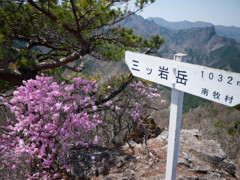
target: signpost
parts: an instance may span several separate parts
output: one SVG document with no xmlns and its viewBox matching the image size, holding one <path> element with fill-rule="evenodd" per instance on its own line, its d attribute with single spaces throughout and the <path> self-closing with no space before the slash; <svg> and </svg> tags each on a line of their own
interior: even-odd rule
<svg viewBox="0 0 240 180">
<path fill-rule="evenodd" d="M 128 51 L 125 54 L 125 61 L 133 75 L 168 87 L 172 88 L 169 129 L 168 143 L 168 151 L 167 155 L 166 180 L 172 180 L 176 178 L 176 174 L 178 151 L 181 123 L 183 99 L 184 92 L 198 96 L 209 100 L 232 107 L 240 103 L 240 74 L 225 71 L 206 67 L 192 64 L 186 63 L 186 54 L 178 54 L 174 55 L 174 60 L 166 59 Z"/>
</svg>

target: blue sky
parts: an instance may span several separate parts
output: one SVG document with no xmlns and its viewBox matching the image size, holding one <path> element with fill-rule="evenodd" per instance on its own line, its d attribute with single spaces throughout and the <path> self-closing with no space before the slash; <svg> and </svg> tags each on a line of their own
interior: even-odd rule
<svg viewBox="0 0 240 180">
<path fill-rule="evenodd" d="M 240 27 L 240 0 L 155 0 L 155 3 L 145 8 L 142 13 L 137 13 L 145 18 L 152 17 L 160 17 L 168 21 L 173 22 L 187 20 L 193 22 L 198 21 L 202 21 L 209 22 L 215 25 L 236 26 Z"/>
</svg>

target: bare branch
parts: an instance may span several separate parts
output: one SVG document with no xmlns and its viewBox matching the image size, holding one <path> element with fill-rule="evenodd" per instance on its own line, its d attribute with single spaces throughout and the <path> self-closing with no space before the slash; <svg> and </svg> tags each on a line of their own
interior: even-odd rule
<svg viewBox="0 0 240 180">
<path fill-rule="evenodd" d="M 62 58 L 58 61 L 60 61 L 60 63 L 54 62 L 56 61 L 52 62 L 44 62 L 40 63 L 37 65 L 36 65 L 34 69 L 37 71 L 39 71 L 49 69 L 60 67 L 62 63 L 65 64 L 72 62 L 80 58 L 81 56 L 80 57 L 79 53 L 75 52 L 70 55 L 66 57 Z"/>
<path fill-rule="evenodd" d="M 13 46 L 11 46 L 10 49 L 18 53 L 20 53 L 21 49 L 17 48 Z"/>
<path fill-rule="evenodd" d="M 77 29 L 77 31 L 80 31 L 80 27 L 79 22 L 77 15 L 77 14 L 74 2 L 72 1 L 74 0 L 70 0 L 70 1 L 72 8 L 72 9 L 76 23 Z"/>
<path fill-rule="evenodd" d="M 61 24 L 63 28 L 76 37 L 77 40 L 81 43 L 83 47 L 85 46 L 85 42 L 81 36 L 78 31 L 74 30 L 74 29 L 69 27 L 66 23 L 60 23 L 56 15 L 52 14 L 51 12 L 47 11 L 43 8 L 37 4 L 32 0 L 28 0 L 29 4 L 31 5 L 38 10 L 48 17 L 56 23 L 59 24 Z"/>
<path fill-rule="evenodd" d="M 5 134 L 9 135 L 9 131 L 8 133 L 4 128 L 0 127 L 0 131 L 4 134 Z"/>
<path fill-rule="evenodd" d="M 123 82 L 119 87 L 112 92 L 105 98 L 99 97 L 98 100 L 95 101 L 95 105 L 99 105 L 104 103 L 112 99 L 122 92 L 128 85 L 132 80 L 134 77 L 132 73 L 130 73 L 130 74 L 127 81 Z M 150 108 L 154 109 L 153 107 Z M 145 54 L 147 53 L 146 51 Z"/>
<path fill-rule="evenodd" d="M 78 73 L 82 72 L 85 67 L 85 66 L 81 65 L 80 64 L 80 69 L 79 70 L 75 68 L 78 67 L 79 67 L 79 66 L 76 66 L 73 68 L 67 65 L 62 62 L 57 58 L 51 55 L 50 54 L 50 58 L 54 60 L 56 63 L 60 64 L 60 66 L 64 67 L 70 70 Z"/>
<path fill-rule="evenodd" d="M 80 20 L 84 18 L 85 18 L 85 17 L 88 13 L 96 11 L 95 9 L 90 9 L 86 11 L 83 13 L 83 15 L 77 20 Z"/>
<path fill-rule="evenodd" d="M 14 96 L 13 95 L 13 93 L 15 89 L 11 89 L 11 90 L 6 91 L 8 92 L 2 93 L 1 92 L 0 96 L 6 98 Z M 1 104 L 0 102 L 0 106 L 5 105 L 3 103 Z"/>
<path fill-rule="evenodd" d="M 2 80 L 10 82 L 14 84 L 21 84 L 22 80 L 22 77 L 20 73 L 18 73 L 15 71 L 8 70 L 4 69 L 0 69 L 0 80 Z"/>
<path fill-rule="evenodd" d="M 19 4 L 17 9 L 12 12 L 11 13 L 4 16 L 1 16 L 0 18 L 7 18 L 7 17 L 12 15 L 18 12 L 24 2 L 24 0 L 22 0 Z"/>
<path fill-rule="evenodd" d="M 128 80 L 122 83 L 117 89 L 110 93 L 107 97 L 103 99 L 104 98 L 98 98 L 97 102 L 96 100 L 95 103 L 97 105 L 99 105 L 104 103 L 110 100 L 115 97 L 124 90 L 131 81 L 132 81 L 133 77 L 132 73 L 131 73 L 128 78 Z"/>
<path fill-rule="evenodd" d="M 48 11 L 47 11 L 43 8 L 37 4 L 32 0 L 28 0 L 29 4 L 31 5 L 38 10 L 44 14 L 55 22 L 59 21 L 58 20 L 57 16 L 54 15 Z"/>
</svg>

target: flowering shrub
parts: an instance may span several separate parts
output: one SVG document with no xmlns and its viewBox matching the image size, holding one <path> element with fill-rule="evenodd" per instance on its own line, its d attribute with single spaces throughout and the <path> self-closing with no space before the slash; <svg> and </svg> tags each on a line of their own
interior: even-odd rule
<svg viewBox="0 0 240 180">
<path fill-rule="evenodd" d="M 143 116 L 146 112 L 142 111 L 144 110 L 144 105 L 154 103 L 151 101 L 155 98 L 160 97 L 160 96 L 157 92 L 156 94 L 157 89 L 156 88 L 152 88 L 151 85 L 147 86 L 145 85 L 140 81 L 136 82 L 134 82 L 130 84 L 130 92 L 128 93 L 134 93 L 135 98 L 132 98 L 132 101 L 131 101 L 134 108 L 130 109 L 132 110 L 127 112 L 133 117 L 134 121 L 138 120 L 143 117 Z"/>
<path fill-rule="evenodd" d="M 13 98 L 9 99 L 0 98 L 5 102 L 5 106 L 9 107 L 11 111 L 15 116 L 16 120 L 9 120 L 9 126 L 0 128 L 4 129 L 5 133 L 0 136 L 0 165 L 0 169 L 3 170 L 1 176 L 7 179 L 14 179 L 13 174 L 18 169 L 17 177 L 25 177 L 25 179 L 38 179 L 42 177 L 46 179 L 50 178 L 50 173 L 55 178 L 59 177 L 57 173 L 61 169 L 67 169 L 66 157 L 67 153 L 67 146 L 71 143 L 76 145 L 79 144 L 83 145 L 87 142 L 91 141 L 86 134 L 101 123 L 97 110 L 98 109 L 93 100 L 94 94 L 97 90 L 97 82 L 78 78 L 72 78 L 72 84 L 65 84 L 63 81 L 60 85 L 54 82 L 52 77 L 46 77 L 42 76 L 36 76 L 36 80 L 30 80 L 23 82 L 23 86 L 18 87 L 14 94 Z M 97 144 L 97 137 L 94 137 L 93 143 Z M 79 113 L 79 107 L 81 110 Z"/>
<path fill-rule="evenodd" d="M 154 103 L 153 101 L 160 96 L 157 92 L 156 88 L 151 87 L 151 85 L 145 85 L 140 81 L 136 81 L 138 82 L 133 82 L 119 95 L 113 99 L 103 104 L 102 111 L 101 110 L 100 116 L 102 120 L 102 125 L 98 126 L 99 132 L 105 132 L 100 136 L 106 140 L 103 142 L 108 144 L 108 145 L 125 143 L 123 142 L 125 141 L 124 136 L 129 133 L 134 123 L 138 122 L 153 111 Z M 107 85 L 106 86 L 107 91 L 112 91 L 110 90 L 115 88 Z M 113 82 L 108 83 L 113 86 Z M 117 79 L 115 80 L 118 82 L 121 80 Z"/>
<path fill-rule="evenodd" d="M 60 178 L 58 173 L 62 170 L 68 170 L 67 153 L 69 145 L 78 145 L 85 146 L 89 144 L 99 144 L 99 140 L 107 145 L 110 139 L 114 142 L 117 137 L 122 137 L 121 135 L 132 127 L 133 123 L 136 122 L 144 116 L 150 108 L 145 106 L 150 104 L 154 98 L 159 97 L 154 88 L 144 85 L 141 81 L 131 83 L 122 93 L 103 104 L 94 105 L 98 94 L 96 81 L 92 81 L 76 77 L 68 81 L 72 83 L 63 82 L 59 84 L 53 81 L 53 77 L 45 77 L 42 73 L 42 76 L 37 76 L 35 80 L 24 81 L 22 86 L 18 87 L 14 93 L 12 98 L 0 98 L 15 116 L 15 120 L 8 120 L 9 126 L 0 127 L 5 132 L 0 137 L 0 177 L 7 179 L 15 179 L 21 177 L 24 179 L 39 179 Z M 107 85 L 105 93 L 111 93 L 113 87 Z M 96 133 L 101 137 L 90 135 L 91 132 Z"/>
</svg>

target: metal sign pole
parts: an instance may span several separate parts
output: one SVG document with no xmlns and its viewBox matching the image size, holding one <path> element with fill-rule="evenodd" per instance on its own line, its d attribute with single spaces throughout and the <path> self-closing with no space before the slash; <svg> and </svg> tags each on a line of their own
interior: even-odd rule
<svg viewBox="0 0 240 180">
<path fill-rule="evenodd" d="M 175 82 L 173 82 L 173 86 L 171 96 L 170 118 L 169 126 L 168 145 L 167 157 L 166 174 L 166 180 L 175 180 L 176 178 L 177 163 L 178 155 L 180 132 L 181 127 L 182 111 L 183 102 L 184 92 L 177 90 L 174 88 L 175 84 Z M 186 60 L 186 55 L 184 54 L 178 54 L 174 55 L 174 60 L 179 61 L 185 62 Z"/>
</svg>

